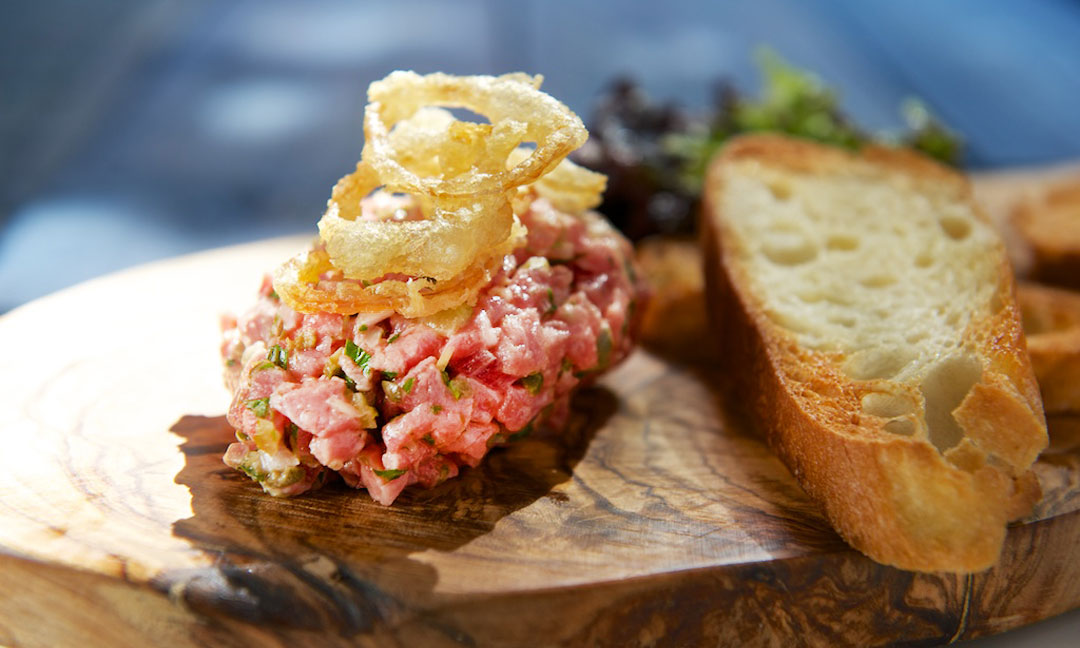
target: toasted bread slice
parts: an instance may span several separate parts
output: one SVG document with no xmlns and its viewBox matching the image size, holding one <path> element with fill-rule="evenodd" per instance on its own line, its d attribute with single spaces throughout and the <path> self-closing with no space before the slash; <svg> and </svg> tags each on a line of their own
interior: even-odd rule
<svg viewBox="0 0 1080 648">
<path fill-rule="evenodd" d="M 1017 300 L 1021 310 L 1030 358 L 1040 387 L 1045 413 L 1050 414 L 1080 413 L 1080 292 L 1053 288 L 1029 282 L 1020 282 L 1017 291 Z"/>
<path fill-rule="evenodd" d="M 1038 196 L 1023 200 L 1014 209 L 1012 215 L 1012 226 L 1026 245 L 1031 258 L 1030 277 L 1035 280 L 1080 290 L 1080 177 L 1054 185 Z"/>
<path fill-rule="evenodd" d="M 746 403 L 775 451 L 849 544 L 875 560 L 909 570 L 971 572 L 989 568 L 998 559 L 1007 522 L 1028 514 L 1040 493 L 1030 466 L 1047 443 L 1046 426 L 1014 299 L 1012 275 L 999 236 L 973 201 L 965 178 L 916 154 L 874 147 L 857 154 L 785 137 L 756 135 L 734 139 L 712 163 L 706 182 L 704 224 L 708 291 L 725 349 L 725 360 Z"/>
</svg>

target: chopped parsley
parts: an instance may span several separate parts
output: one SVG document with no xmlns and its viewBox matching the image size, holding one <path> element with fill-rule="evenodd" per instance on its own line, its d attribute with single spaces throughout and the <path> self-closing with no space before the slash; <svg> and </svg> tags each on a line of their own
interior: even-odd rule
<svg viewBox="0 0 1080 648">
<path fill-rule="evenodd" d="M 364 324 L 361 324 L 358 331 L 365 332 L 368 330 L 368 325 Z"/>
<path fill-rule="evenodd" d="M 394 342 L 400 337 L 400 333 L 396 333 L 390 337 L 387 341 L 387 344 L 390 344 Z"/>
<path fill-rule="evenodd" d="M 358 346 L 350 340 L 347 340 L 344 349 L 345 353 L 360 369 L 366 373 L 370 371 L 368 364 L 372 356 L 367 352 Z"/>
<path fill-rule="evenodd" d="M 269 413 L 269 397 L 263 397 L 265 398 L 254 399 L 246 401 L 245 406 L 250 410 L 254 412 L 257 417 L 266 417 Z"/>
<path fill-rule="evenodd" d="M 274 365 L 284 369 L 288 369 L 288 353 L 284 348 L 279 345 L 272 345 L 268 351 L 267 356 L 267 361 L 271 362 Z"/>
<path fill-rule="evenodd" d="M 542 373 L 536 372 L 520 379 L 522 386 L 532 395 L 537 395 L 542 388 L 544 380 Z"/>
<path fill-rule="evenodd" d="M 383 371 L 383 377 L 388 380 L 392 380 L 396 378 L 398 374 L 397 372 L 389 371 Z"/>
<path fill-rule="evenodd" d="M 439 414 L 442 410 L 443 409 L 441 405 L 436 404 L 431 406 L 431 412 L 434 414 Z"/>
<path fill-rule="evenodd" d="M 421 441 L 430 446 L 435 446 L 435 441 L 431 434 L 425 434 L 421 439 Z"/>
<path fill-rule="evenodd" d="M 404 383 L 402 387 L 403 391 L 407 394 L 410 393 L 414 385 L 415 381 L 414 377 L 409 377 Z"/>
<path fill-rule="evenodd" d="M 549 308 L 545 311 L 545 315 L 550 315 L 556 313 L 557 307 L 555 297 L 552 289 L 548 288 L 547 290 L 547 294 L 549 301 Z"/>
<path fill-rule="evenodd" d="M 249 463 L 245 461 L 238 466 L 239 469 L 251 479 L 258 482 L 261 482 L 267 479 L 268 475 Z"/>
<path fill-rule="evenodd" d="M 357 387 L 355 381 L 346 374 L 341 369 L 338 374 L 344 381 L 346 383 L 346 387 L 353 392 L 357 392 Z"/>
<path fill-rule="evenodd" d="M 391 469 L 383 470 L 373 469 L 374 473 L 385 481 L 389 482 L 394 480 L 405 474 L 407 471 L 403 469 Z"/>
<path fill-rule="evenodd" d="M 449 376 L 445 369 L 440 372 L 443 381 L 453 396 L 455 400 L 459 400 L 462 395 L 462 391 L 459 386 L 454 383 Z"/>
</svg>

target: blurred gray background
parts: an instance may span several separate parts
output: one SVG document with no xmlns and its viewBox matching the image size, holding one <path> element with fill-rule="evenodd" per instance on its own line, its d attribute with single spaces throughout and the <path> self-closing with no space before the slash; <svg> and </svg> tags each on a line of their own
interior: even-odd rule
<svg viewBox="0 0 1080 648">
<path fill-rule="evenodd" d="M 312 231 L 334 181 L 353 166 L 362 146 L 361 117 L 366 85 L 396 68 L 459 73 L 498 73 L 519 70 L 546 75 L 545 89 L 587 118 L 597 97 L 615 75 L 634 76 L 655 97 L 698 109 L 707 103 L 714 82 L 725 77 L 751 93 L 759 82 L 752 52 L 763 43 L 840 89 L 845 107 L 860 125 L 872 129 L 898 128 L 900 100 L 915 95 L 967 140 L 966 164 L 971 168 L 1035 165 L 1080 158 L 1080 3 L 1075 0 L 976 0 L 887 2 L 766 0 L 737 2 L 496 1 L 488 0 L 367 2 L 251 0 L 62 0 L 11 2 L 0 6 L 0 311 L 92 276 L 158 258 L 287 233 Z"/>
</svg>

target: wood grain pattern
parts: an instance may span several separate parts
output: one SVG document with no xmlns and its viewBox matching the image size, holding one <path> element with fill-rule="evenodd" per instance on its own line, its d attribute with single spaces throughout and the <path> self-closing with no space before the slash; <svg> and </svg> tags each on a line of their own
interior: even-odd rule
<svg viewBox="0 0 1080 648">
<path fill-rule="evenodd" d="M 293 500 L 274 500 L 219 461 L 232 433 L 222 415 L 227 403 L 218 368 L 216 314 L 251 300 L 260 274 L 302 243 L 282 240 L 201 254 L 107 277 L 36 302 L 0 319 L 0 333 L 7 342 L 0 387 L 6 420 L 0 457 L 0 644 L 18 646 L 111 645 L 319 646 L 452 645 L 503 646 L 570 645 L 930 645 L 999 632 L 1080 606 L 1080 426 L 1067 418 L 1055 422 L 1053 446 L 1036 466 L 1046 495 L 1031 519 L 1011 529 L 1000 566 L 976 576 L 907 573 L 872 563 L 843 544 L 783 467 L 725 404 L 719 376 L 710 368 L 708 331 L 691 338 L 697 352 L 687 359 L 640 350 L 605 380 L 576 397 L 571 427 L 562 435 L 536 435 L 490 455 L 481 466 L 431 491 L 408 491 L 390 509 L 340 485 Z"/>
</svg>

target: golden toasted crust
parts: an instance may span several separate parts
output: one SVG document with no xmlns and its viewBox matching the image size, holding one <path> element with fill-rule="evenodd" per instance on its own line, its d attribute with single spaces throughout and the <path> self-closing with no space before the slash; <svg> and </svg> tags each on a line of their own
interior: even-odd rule
<svg viewBox="0 0 1080 648">
<path fill-rule="evenodd" d="M 1016 206 L 1011 217 L 1013 227 L 1027 246 L 1032 258 L 1030 273 L 1032 279 L 1080 290 L 1080 178 L 1051 187 L 1040 197 L 1027 199 Z"/>
<path fill-rule="evenodd" d="M 873 167 L 859 164 L 868 175 L 878 175 L 884 170 L 902 174 L 930 187 L 936 192 L 947 192 L 958 197 L 970 197 L 972 193 L 971 185 L 964 176 L 921 155 L 905 149 L 895 149 L 872 145 L 861 150 L 857 156 L 842 149 L 820 145 L 810 141 L 772 134 L 744 135 L 733 139 L 724 146 L 722 159 L 729 163 L 741 160 L 755 160 L 763 162 L 774 168 L 780 167 L 795 172 L 826 174 L 834 172 L 851 173 L 854 160 L 872 163 Z M 707 180 L 706 189 L 712 183 Z"/>
<path fill-rule="evenodd" d="M 1027 514 L 1039 496 L 1038 483 L 1028 468 L 1046 443 L 1045 424 L 1014 300 L 1011 273 L 1002 246 L 989 252 L 998 255 L 997 312 L 970 325 L 963 335 L 978 346 L 983 375 L 952 414 L 967 437 L 944 454 L 926 440 L 886 432 L 883 419 L 864 413 L 859 405 L 871 382 L 850 379 L 840 368 L 843 357 L 801 347 L 794 336 L 767 316 L 746 268 L 737 261 L 732 234 L 721 207 L 726 171 L 747 163 L 809 175 L 841 174 L 872 179 L 901 174 L 910 190 L 946 195 L 971 204 L 971 188 L 963 177 L 915 154 L 876 148 L 856 154 L 788 138 L 761 135 L 739 138 L 727 146 L 710 168 L 705 189 L 703 229 L 710 308 L 724 344 L 724 359 L 740 394 L 771 445 L 811 497 L 821 504 L 835 528 L 851 545 L 878 561 L 910 570 L 968 572 L 989 568 L 998 558 L 1007 522 Z"/>
<path fill-rule="evenodd" d="M 1029 282 L 1020 282 L 1017 291 L 1017 300 L 1022 313 L 1029 353 L 1034 371 L 1039 383 L 1045 410 L 1049 414 L 1080 413 L 1080 293 L 1072 291 L 1053 288 Z"/>
</svg>

